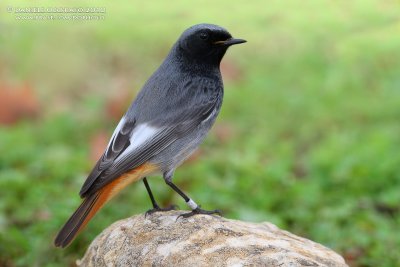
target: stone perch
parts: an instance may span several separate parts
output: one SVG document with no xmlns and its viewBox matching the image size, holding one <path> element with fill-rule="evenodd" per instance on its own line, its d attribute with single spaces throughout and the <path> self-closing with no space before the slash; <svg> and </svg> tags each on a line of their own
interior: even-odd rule
<svg viewBox="0 0 400 267">
<path fill-rule="evenodd" d="M 293 267 L 302 266 L 347 266 L 343 258 L 333 251 L 308 239 L 302 238 L 280 229 L 268 222 L 260 223 L 252 223 L 226 219 L 218 216 L 198 215 L 186 219 L 177 217 L 184 211 L 156 212 L 148 216 L 138 215 L 114 223 L 100 234 L 91 244 L 82 260 L 77 262 L 78 266 L 196 266 L 289 266 Z"/>
</svg>

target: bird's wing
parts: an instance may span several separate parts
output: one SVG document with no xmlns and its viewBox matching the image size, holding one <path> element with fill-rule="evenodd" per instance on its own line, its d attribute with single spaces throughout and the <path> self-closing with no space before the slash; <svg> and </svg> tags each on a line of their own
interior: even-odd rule
<svg viewBox="0 0 400 267">
<path fill-rule="evenodd" d="M 217 97 L 209 101 L 202 101 L 196 105 L 177 107 L 175 111 L 168 114 L 162 114 L 150 121 L 143 123 L 136 123 L 136 120 L 129 120 L 123 117 L 113 134 L 106 150 L 89 175 L 81 189 L 80 193 L 81 197 L 85 197 L 98 190 L 122 175 L 127 172 L 145 163 L 152 157 L 162 151 L 172 143 L 194 129 L 204 121 L 208 119 L 213 112 L 216 112 L 216 106 L 219 102 Z"/>
<path fill-rule="evenodd" d="M 103 154 L 98 161 L 87 178 L 80 191 L 81 197 L 85 197 L 87 191 L 101 174 L 110 167 L 111 167 L 115 160 L 130 144 L 130 136 L 132 132 L 135 127 L 135 120 L 127 121 L 124 116 L 118 124 Z"/>
</svg>

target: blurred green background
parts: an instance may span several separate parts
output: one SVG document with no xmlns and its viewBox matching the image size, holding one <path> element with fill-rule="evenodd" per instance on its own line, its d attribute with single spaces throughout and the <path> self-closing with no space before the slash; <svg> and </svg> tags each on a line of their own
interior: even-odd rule
<svg viewBox="0 0 400 267">
<path fill-rule="evenodd" d="M 157 67 L 182 31 L 193 24 L 207 22 L 224 26 L 236 37 L 247 39 L 249 43 L 229 49 L 222 65 L 225 87 L 225 98 L 220 117 L 206 141 L 192 158 L 176 172 L 175 182 L 206 209 L 221 208 L 227 217 L 250 221 L 270 221 L 282 228 L 325 245 L 340 253 L 351 266 L 397 266 L 400 261 L 400 170 L 400 3 L 396 1 L 320 1 L 226 1 L 111 1 L 19 1 L 0 1 L 0 266 L 73 266 L 76 259 L 81 257 L 94 237 L 114 221 L 146 211 L 151 205 L 143 185 L 139 183 L 131 186 L 110 202 L 95 218 L 71 246 L 63 250 L 54 248 L 52 242 L 58 230 L 80 203 L 78 191 L 102 150 L 120 117 L 145 81 Z M 88 21 L 58 20 L 16 20 L 15 7 L 58 7 L 106 7 L 105 19 Z M 160 177 L 149 179 L 157 198 L 164 205 L 175 203 L 185 207 L 179 196 L 166 186 Z"/>
</svg>

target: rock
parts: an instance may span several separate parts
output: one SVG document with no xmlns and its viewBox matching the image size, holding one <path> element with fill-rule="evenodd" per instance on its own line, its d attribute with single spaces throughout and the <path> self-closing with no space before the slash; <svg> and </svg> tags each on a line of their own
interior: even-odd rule
<svg viewBox="0 0 400 267">
<path fill-rule="evenodd" d="M 91 244 L 82 260 L 77 262 L 78 266 L 226 266 L 347 266 L 342 257 L 331 250 L 317 243 L 282 230 L 270 223 L 253 223 L 226 219 L 218 216 L 198 215 L 186 219 L 177 217 L 184 211 L 171 211 L 155 213 L 147 216 L 139 215 L 116 222 L 101 233 Z"/>
</svg>

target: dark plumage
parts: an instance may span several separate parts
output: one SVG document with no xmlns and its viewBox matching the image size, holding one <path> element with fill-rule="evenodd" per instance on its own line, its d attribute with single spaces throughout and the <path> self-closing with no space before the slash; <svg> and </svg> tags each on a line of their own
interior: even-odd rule
<svg viewBox="0 0 400 267">
<path fill-rule="evenodd" d="M 143 178 L 152 201 L 154 208 L 151 212 L 162 210 L 158 206 L 153 197 L 145 176 L 159 172 L 163 173 L 166 183 L 183 197 L 192 210 L 187 216 L 199 213 L 215 213 L 215 211 L 205 211 L 200 209 L 195 202 L 185 195 L 172 181 L 173 172 L 198 146 L 203 140 L 216 119 L 221 107 L 223 95 L 223 84 L 219 66 L 228 46 L 245 42 L 244 40 L 232 38 L 229 32 L 218 26 L 210 24 L 200 24 L 189 28 L 182 34 L 171 50 L 162 64 L 147 81 L 128 110 L 119 123 L 106 150 L 93 169 L 81 189 L 80 194 L 84 201 L 60 232 L 55 241 L 56 246 L 66 246 L 104 203 L 129 183 Z"/>
</svg>

